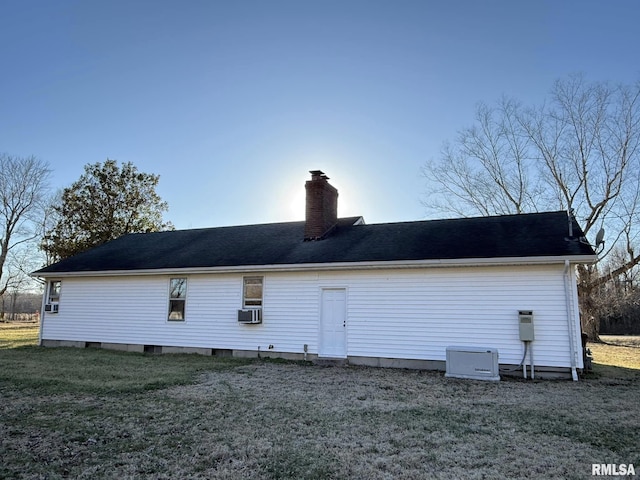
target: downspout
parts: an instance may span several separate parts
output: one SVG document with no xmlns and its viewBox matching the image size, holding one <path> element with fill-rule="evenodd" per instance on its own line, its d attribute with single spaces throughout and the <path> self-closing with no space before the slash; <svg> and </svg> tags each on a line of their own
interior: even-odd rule
<svg viewBox="0 0 640 480">
<path fill-rule="evenodd" d="M 570 261 L 565 259 L 564 278 L 565 299 L 567 314 L 567 321 L 570 352 L 571 372 L 573 381 L 578 381 L 576 362 L 573 328 L 573 310 L 571 307 L 571 293 L 570 284 L 571 280 L 570 275 Z"/>
<path fill-rule="evenodd" d="M 44 290 L 43 292 L 40 313 L 40 323 L 38 337 L 38 345 L 42 347 L 42 342 L 43 326 L 45 315 L 45 307 L 44 307 L 47 294 L 48 284 L 45 278 Z"/>
</svg>

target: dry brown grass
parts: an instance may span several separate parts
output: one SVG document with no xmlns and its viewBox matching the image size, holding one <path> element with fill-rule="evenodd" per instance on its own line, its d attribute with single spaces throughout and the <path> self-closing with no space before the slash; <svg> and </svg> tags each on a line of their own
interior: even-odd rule
<svg viewBox="0 0 640 480">
<path fill-rule="evenodd" d="M 0 322 L 0 349 L 5 348 L 13 348 L 37 344 L 39 324 L 31 322 Z"/>
<path fill-rule="evenodd" d="M 610 345 L 619 346 L 623 346 L 640 348 L 640 336 L 622 335 L 601 335 L 601 341 L 606 344 Z"/>
<path fill-rule="evenodd" d="M 589 345 L 594 358 L 594 362 L 604 365 L 640 370 L 640 336 L 602 336 L 601 339 L 604 343 L 595 343 Z"/>
<path fill-rule="evenodd" d="M 150 356 L 93 350 L 20 348 L 0 350 L 0 363 L 10 371 L 0 374 L 0 478 L 131 478 L 310 479 L 556 478 L 565 479 L 591 478 L 591 463 L 632 463 L 640 470 L 638 443 L 640 436 L 640 370 L 595 364 L 595 373 L 579 382 L 510 380 L 494 383 L 448 379 L 436 372 L 345 367 L 337 368 L 274 361 L 242 362 L 195 356 Z M 36 377 L 40 369 L 55 382 Z"/>
</svg>

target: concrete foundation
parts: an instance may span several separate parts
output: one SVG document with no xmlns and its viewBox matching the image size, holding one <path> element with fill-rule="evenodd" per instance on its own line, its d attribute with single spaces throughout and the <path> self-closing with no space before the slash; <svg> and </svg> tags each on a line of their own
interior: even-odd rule
<svg viewBox="0 0 640 480">
<path fill-rule="evenodd" d="M 65 347 L 82 348 L 86 348 L 86 342 L 82 341 L 57 340 L 50 340 L 42 339 L 40 345 L 47 347 Z"/>
<path fill-rule="evenodd" d="M 350 356 L 348 359 L 349 364 L 384 368 L 395 368 L 445 371 L 445 361 L 409 359 L 386 358 L 376 357 Z"/>
<path fill-rule="evenodd" d="M 305 353 L 279 352 L 268 350 L 263 351 L 245 350 L 232 350 L 232 357 L 243 358 L 259 358 L 282 359 L 294 361 L 305 361 Z M 312 361 L 318 356 L 315 354 L 306 354 L 306 361 Z"/>
<path fill-rule="evenodd" d="M 258 358 L 283 359 L 295 361 L 307 360 L 323 366 L 338 366 L 353 365 L 384 368 L 393 368 L 446 371 L 446 361 L 355 356 L 350 356 L 345 359 L 319 358 L 317 354 L 310 354 L 272 351 L 240 350 L 193 347 L 166 346 L 75 341 L 42 339 L 41 345 L 47 347 L 101 348 L 127 352 L 165 354 L 197 354 L 207 356 L 246 358 Z M 535 366 L 535 379 L 571 379 L 571 372 L 570 368 Z M 516 365 L 500 365 L 500 376 L 523 378 L 522 369 L 516 370 Z M 527 368 L 527 375 L 530 380 L 530 368 Z"/>
<path fill-rule="evenodd" d="M 553 380 L 564 379 L 562 380 L 572 379 L 571 369 L 562 367 L 553 367 L 535 366 L 535 379 Z M 500 365 L 499 373 L 502 377 L 517 378 L 524 379 L 522 368 L 515 365 Z M 529 365 L 527 371 L 527 379 L 531 381 L 531 370 Z"/>
<path fill-rule="evenodd" d="M 130 344 L 108 343 L 102 343 L 101 348 L 112 350 L 131 352 L 143 353 L 144 349 L 144 345 Z"/>
<path fill-rule="evenodd" d="M 196 354 L 208 356 L 212 356 L 212 349 L 210 348 L 185 347 L 168 346 L 161 346 L 161 353 L 165 354 Z"/>
</svg>

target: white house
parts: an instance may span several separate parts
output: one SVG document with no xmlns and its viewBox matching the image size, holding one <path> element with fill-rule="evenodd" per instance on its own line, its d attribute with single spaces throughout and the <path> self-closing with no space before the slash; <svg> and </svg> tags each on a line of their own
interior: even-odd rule
<svg viewBox="0 0 640 480">
<path fill-rule="evenodd" d="M 46 280 L 41 331 L 42 346 L 92 346 L 142 352 L 196 352 L 209 355 L 270 356 L 305 359 L 341 359 L 351 364 L 416 368 L 445 368 L 448 347 L 465 346 L 460 350 L 493 352 L 502 368 L 535 364 L 535 375 L 575 374 L 583 366 L 575 264 L 593 262 L 596 256 L 573 217 L 561 212 L 366 225 L 361 217 L 337 218 L 337 192 L 322 172 L 312 171 L 312 179 L 306 182 L 306 221 L 127 235 L 33 273 Z"/>
</svg>

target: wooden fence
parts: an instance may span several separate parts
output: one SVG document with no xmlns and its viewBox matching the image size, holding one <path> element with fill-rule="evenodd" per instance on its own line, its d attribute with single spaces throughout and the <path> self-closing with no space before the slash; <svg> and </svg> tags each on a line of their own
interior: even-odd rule
<svg viewBox="0 0 640 480">
<path fill-rule="evenodd" d="M 7 312 L 2 316 L 0 316 L 0 322 L 13 322 L 20 323 L 18 322 L 29 323 L 38 323 L 40 320 L 40 312 L 30 313 L 11 313 Z"/>
</svg>

